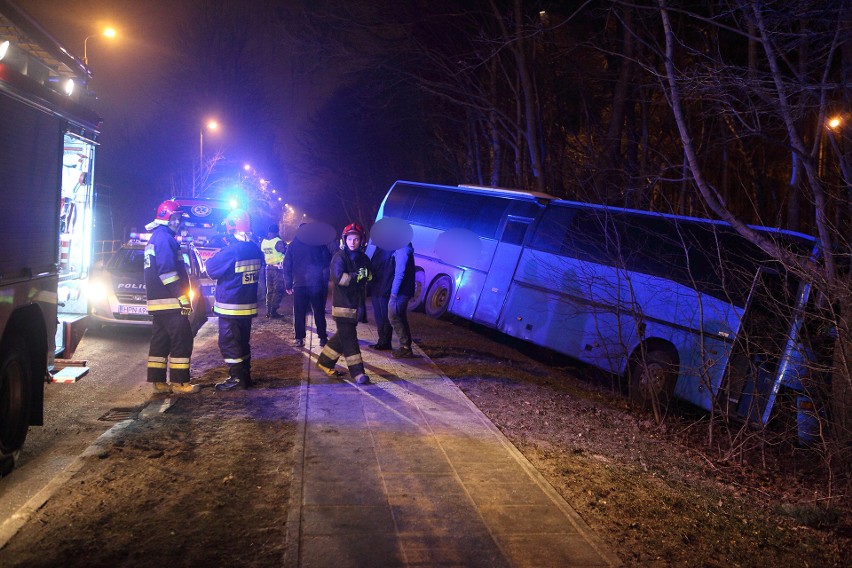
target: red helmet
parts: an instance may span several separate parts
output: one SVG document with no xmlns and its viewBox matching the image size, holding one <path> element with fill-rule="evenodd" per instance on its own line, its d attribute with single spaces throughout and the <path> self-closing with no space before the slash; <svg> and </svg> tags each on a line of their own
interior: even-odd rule
<svg viewBox="0 0 852 568">
<path fill-rule="evenodd" d="M 235 209 L 229 214 L 225 220 L 225 225 L 227 233 L 230 234 L 242 232 L 243 233 L 249 233 L 251 230 L 251 223 L 249 214 L 245 210 L 239 209 Z"/>
<path fill-rule="evenodd" d="M 345 240 L 348 234 L 358 234 L 363 242 L 366 238 L 366 234 L 362 227 L 356 223 L 351 223 L 344 228 L 341 235 L 341 239 Z"/>
<path fill-rule="evenodd" d="M 180 205 L 177 201 L 171 200 L 164 200 L 159 206 L 156 213 L 155 221 L 160 221 L 164 223 L 167 223 L 172 215 L 176 213 L 180 213 L 179 209 Z"/>
</svg>

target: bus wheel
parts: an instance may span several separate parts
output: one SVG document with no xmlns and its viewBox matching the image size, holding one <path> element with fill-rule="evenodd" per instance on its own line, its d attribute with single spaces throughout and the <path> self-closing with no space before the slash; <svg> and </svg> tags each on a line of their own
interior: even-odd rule
<svg viewBox="0 0 852 568">
<path fill-rule="evenodd" d="M 452 280 L 448 276 L 444 275 L 436 279 L 430 287 L 425 300 L 425 310 L 426 314 L 433 318 L 437 319 L 442 317 L 447 313 L 453 290 Z"/>
<path fill-rule="evenodd" d="M 633 357 L 629 369 L 629 384 L 631 401 L 636 405 L 645 410 L 653 410 L 655 417 L 659 423 L 672 398 L 677 376 L 677 365 L 676 358 L 670 351 L 663 349 L 649 349 L 644 355 L 640 354 Z"/>
<path fill-rule="evenodd" d="M 15 342 L 8 349 L 4 349 L 0 361 L 0 459 L 4 464 L 4 469 L 13 461 L 15 452 L 23 445 L 27 433 L 29 422 L 29 397 L 32 380 L 30 365 L 26 352 L 20 342 Z"/>
<path fill-rule="evenodd" d="M 425 274 L 423 270 L 416 270 L 415 272 L 414 293 L 408 303 L 408 311 L 414 311 L 421 310 L 424 304 L 425 286 Z"/>
</svg>

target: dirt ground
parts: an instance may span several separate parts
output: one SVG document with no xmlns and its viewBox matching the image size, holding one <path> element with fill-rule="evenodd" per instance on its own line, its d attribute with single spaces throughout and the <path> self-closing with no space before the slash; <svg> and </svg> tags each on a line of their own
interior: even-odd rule
<svg viewBox="0 0 852 568">
<path fill-rule="evenodd" d="M 554 357 L 546 357 L 527 346 L 502 341 L 462 322 L 432 320 L 420 314 L 411 314 L 413 334 L 418 344 L 486 415 L 494 422 L 566 500 L 629 566 L 849 566 L 852 561 L 852 511 L 849 480 L 835 479 L 829 484 L 818 454 L 781 443 L 742 452 L 732 458 L 723 443 L 707 444 L 707 418 L 684 409 L 659 426 L 650 416 L 634 411 L 608 378 Z M 207 387 L 195 395 L 180 397 L 168 410 L 154 417 L 130 421 L 64 485 L 0 552 L 1 566 L 281 566 L 283 559 L 302 356 L 288 344 L 293 331 L 288 320 L 256 320 L 253 336 L 253 372 L 258 388 L 238 393 L 217 393 Z M 209 387 L 226 376 L 216 345 L 214 321 L 200 331 L 193 357 L 193 381 Z"/>
</svg>

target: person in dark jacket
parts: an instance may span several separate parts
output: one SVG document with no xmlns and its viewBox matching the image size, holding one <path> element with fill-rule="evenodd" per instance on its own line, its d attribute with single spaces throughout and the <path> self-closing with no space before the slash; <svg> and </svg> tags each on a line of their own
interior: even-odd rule
<svg viewBox="0 0 852 568">
<path fill-rule="evenodd" d="M 370 346 L 374 350 L 391 350 L 393 329 L 388 315 L 391 287 L 394 279 L 393 258 L 393 252 L 376 247 L 371 258 L 371 266 L 373 273 L 373 278 L 370 283 L 370 292 L 378 338 L 376 343 Z"/>
<path fill-rule="evenodd" d="M 193 335 L 188 317 L 191 312 L 189 279 L 176 237 L 182 215 L 179 211 L 179 203 L 166 199 L 158 208 L 155 220 L 146 226 L 147 231 L 154 229 L 144 251 L 144 278 L 146 287 L 148 312 L 152 317 L 152 332 L 147 365 L 147 381 L 153 384 L 154 391 L 160 393 L 197 393 L 201 386 L 190 384 L 190 363 L 193 346 Z M 171 381 L 167 383 L 167 369 Z"/>
<path fill-rule="evenodd" d="M 388 304 L 388 315 L 390 323 L 399 340 L 400 347 L 392 352 L 393 358 L 405 358 L 413 356 L 411 345 L 412 341 L 407 314 L 408 303 L 414 293 L 415 287 L 415 265 L 413 255 L 413 246 L 410 242 L 406 245 L 394 251 L 391 264 L 393 268 L 393 278 L 390 288 Z"/>
<path fill-rule="evenodd" d="M 219 316 L 219 336 L 218 340 L 220 351 L 228 367 L 229 376 L 226 380 L 215 385 L 217 391 L 248 388 L 252 385 L 250 339 L 252 319 L 257 316 L 258 282 L 261 268 L 264 263 L 264 255 L 259 247 L 250 237 L 250 218 L 244 210 L 234 210 L 225 222 L 229 233 L 228 245 L 206 261 L 206 268 L 209 276 L 217 281 L 213 311 Z"/>
<path fill-rule="evenodd" d="M 365 370 L 357 338 L 357 325 L 366 311 L 365 300 L 365 288 L 371 278 L 370 259 L 361 251 L 367 237 L 364 231 L 359 225 L 352 223 L 342 230 L 343 248 L 334 255 L 331 261 L 330 270 L 333 287 L 332 296 L 332 315 L 337 327 L 337 333 L 331 337 L 321 352 L 316 366 L 329 377 L 339 376 L 335 366 L 340 357 L 344 357 L 351 376 L 357 384 L 366 384 L 370 382 Z"/>
<path fill-rule="evenodd" d="M 287 249 L 283 263 L 283 279 L 286 293 L 293 296 L 294 328 L 294 342 L 297 347 L 304 347 L 306 335 L 306 321 L 308 310 L 312 312 L 320 347 L 324 347 L 328 340 L 325 312 L 325 306 L 328 294 L 329 266 L 332 255 L 327 246 L 307 244 L 300 237 L 300 233 L 306 225 L 302 224 Z"/>
</svg>

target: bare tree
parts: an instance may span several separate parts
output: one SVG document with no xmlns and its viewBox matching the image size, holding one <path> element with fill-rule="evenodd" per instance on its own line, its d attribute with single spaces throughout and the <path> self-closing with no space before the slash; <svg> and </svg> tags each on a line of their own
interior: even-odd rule
<svg viewBox="0 0 852 568">
<path fill-rule="evenodd" d="M 820 311 L 836 334 L 830 396 L 833 433 L 832 451 L 827 454 L 849 464 L 849 441 L 852 437 L 852 375 L 849 368 L 852 343 L 850 332 L 852 290 L 849 285 L 849 191 L 841 130 L 826 131 L 832 109 L 847 100 L 847 90 L 837 71 L 843 67 L 841 46 L 849 43 L 849 32 L 842 16 L 848 12 L 847 1 L 818 6 L 807 1 L 787 3 L 783 12 L 758 2 L 735 2 L 727 12 L 716 14 L 690 12 L 665 0 L 658 0 L 659 15 L 664 33 L 661 80 L 665 88 L 693 183 L 710 210 L 755 244 L 815 285 L 824 300 Z M 812 206 L 812 220 L 806 225 L 813 227 L 822 248 L 819 263 L 806 256 L 800 256 L 755 232 L 731 208 L 706 174 L 709 163 L 698 153 L 694 113 L 698 103 L 695 96 L 711 96 L 732 123 L 739 125 L 738 135 L 749 139 L 749 143 L 784 147 L 791 157 L 787 171 Z M 748 69 L 729 57 L 733 50 L 718 49 L 698 54 L 698 48 L 690 47 L 686 35 L 675 31 L 675 19 L 716 27 L 760 50 L 749 49 Z M 840 185 L 833 185 L 829 155 L 840 172 Z M 706 63 L 698 67 L 687 65 L 698 59 Z M 797 65 L 795 57 L 808 57 Z"/>
</svg>

